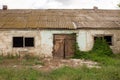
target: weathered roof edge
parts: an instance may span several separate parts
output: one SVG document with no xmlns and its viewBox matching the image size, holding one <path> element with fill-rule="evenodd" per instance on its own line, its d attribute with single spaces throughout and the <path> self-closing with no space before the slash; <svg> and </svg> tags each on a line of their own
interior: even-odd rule
<svg viewBox="0 0 120 80">
<path fill-rule="evenodd" d="M 120 11 L 120 9 L 10 9 L 4 10 L 0 9 L 0 11 L 6 12 L 9 11 L 40 11 L 38 10 L 45 11 L 49 10 L 47 11 L 51 10 L 49 11 L 56 10 L 62 10 L 60 11 L 65 10 L 82 10 L 87 11 L 85 10 L 89 11 L 93 11 L 91 10 L 96 11 Z"/>
<path fill-rule="evenodd" d="M 95 30 L 120 30 L 120 28 L 91 28 L 85 27 L 87 28 L 79 28 L 73 29 L 61 28 L 0 28 L 0 30 L 92 30 L 90 29 Z"/>
</svg>

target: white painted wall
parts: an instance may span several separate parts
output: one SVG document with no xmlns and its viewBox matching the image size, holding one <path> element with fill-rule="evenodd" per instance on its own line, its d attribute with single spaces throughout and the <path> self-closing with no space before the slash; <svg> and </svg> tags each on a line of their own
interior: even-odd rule
<svg viewBox="0 0 120 80">
<path fill-rule="evenodd" d="M 87 45 L 87 41 L 86 38 L 87 40 L 86 36 L 87 38 L 86 33 L 85 31 L 79 31 L 79 33 L 77 35 L 77 42 L 79 46 L 80 50 L 84 51 L 88 50 L 86 49 Z"/>
</svg>

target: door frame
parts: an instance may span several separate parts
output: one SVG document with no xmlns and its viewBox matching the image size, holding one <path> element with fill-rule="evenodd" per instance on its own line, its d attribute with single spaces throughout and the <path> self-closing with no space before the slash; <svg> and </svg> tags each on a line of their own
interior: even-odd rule
<svg viewBox="0 0 120 80">
<path fill-rule="evenodd" d="M 60 33 L 57 34 L 53 34 L 53 48 L 52 55 L 54 59 L 54 53 L 55 49 L 54 51 L 55 39 L 55 35 L 73 35 L 71 34 L 75 35 L 75 43 L 76 41 L 76 33 L 69 33 L 67 34 L 63 33 L 59 34 Z M 67 58 L 65 56 L 65 49 L 64 52 L 64 58 L 63 59 Z M 65 48 L 65 40 L 64 42 L 64 50 Z"/>
</svg>

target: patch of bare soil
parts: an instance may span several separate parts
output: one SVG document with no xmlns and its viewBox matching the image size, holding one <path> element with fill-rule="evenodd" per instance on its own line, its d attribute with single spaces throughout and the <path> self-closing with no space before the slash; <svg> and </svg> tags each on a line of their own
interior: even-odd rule
<svg viewBox="0 0 120 80">
<path fill-rule="evenodd" d="M 44 65 L 43 66 L 39 65 L 35 65 L 34 68 L 39 69 L 44 71 L 48 71 L 60 68 L 66 66 L 72 67 L 75 68 L 79 67 L 84 65 L 89 68 L 100 68 L 100 65 L 99 67 L 97 62 L 89 61 L 78 59 L 46 59 L 48 58 L 44 59 L 43 60 Z"/>
<path fill-rule="evenodd" d="M 97 62 L 89 61 L 90 60 L 75 59 L 56 59 L 47 58 L 37 61 L 37 65 L 36 62 L 32 61 L 26 61 L 17 59 L 13 59 L 12 61 L 12 59 L 8 59 L 4 60 L 1 62 L 0 63 L 0 67 L 8 67 L 9 68 L 10 67 L 18 69 L 21 68 L 32 68 L 37 70 L 48 71 L 54 70 L 65 66 L 76 68 L 84 65 L 89 68 L 100 68 L 100 65 L 99 67 Z"/>
</svg>

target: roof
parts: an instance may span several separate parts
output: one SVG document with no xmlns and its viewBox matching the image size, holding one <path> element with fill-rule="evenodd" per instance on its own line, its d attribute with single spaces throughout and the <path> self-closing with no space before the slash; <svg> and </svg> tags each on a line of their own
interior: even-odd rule
<svg viewBox="0 0 120 80">
<path fill-rule="evenodd" d="M 44 9 L 38 9 L 34 10 L 0 10 L 0 29 L 33 29 L 77 29 L 92 28 L 97 29 L 101 28 L 106 29 L 120 29 L 120 10 L 105 10 L 83 9 Z"/>
</svg>

